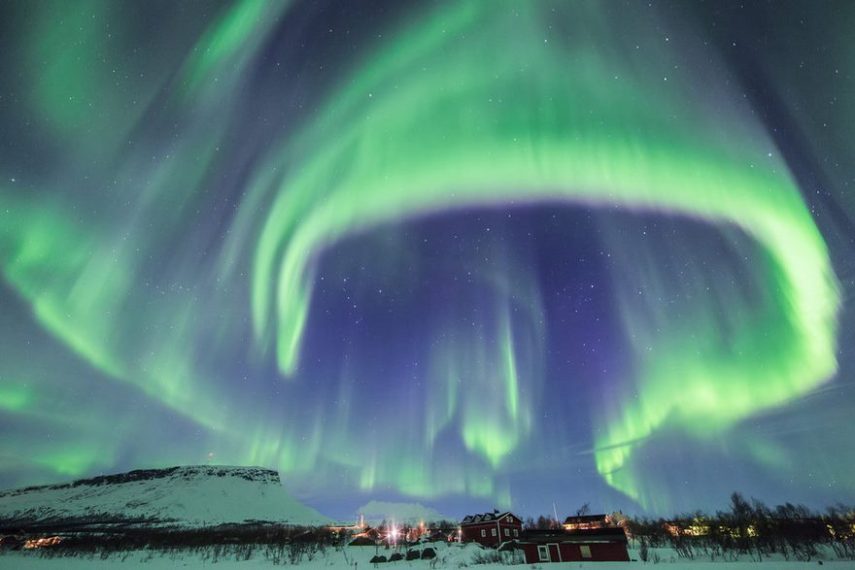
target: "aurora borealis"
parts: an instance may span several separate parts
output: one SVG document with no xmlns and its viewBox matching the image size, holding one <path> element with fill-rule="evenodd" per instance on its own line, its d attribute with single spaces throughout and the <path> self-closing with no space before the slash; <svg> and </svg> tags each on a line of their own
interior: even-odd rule
<svg viewBox="0 0 855 570">
<path fill-rule="evenodd" d="M 141 2 L 37 0 L 1 3 L 0 292 L 0 480 L 6 487 L 143 467 L 212 462 L 277 468 L 290 491 L 332 516 L 346 516 L 369 499 L 421 501 L 453 515 L 500 505 L 531 515 L 580 505 L 656 513 L 714 507 L 734 489 L 767 500 L 823 504 L 854 499 L 852 428 L 855 319 L 849 305 L 855 287 L 854 46 L 855 9 L 846 2 L 737 4 L 472 0 L 417 2 Z"/>
</svg>

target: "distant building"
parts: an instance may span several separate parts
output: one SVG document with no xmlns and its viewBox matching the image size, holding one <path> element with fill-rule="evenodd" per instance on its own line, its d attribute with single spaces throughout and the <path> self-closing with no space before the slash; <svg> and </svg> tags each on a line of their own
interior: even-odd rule
<svg viewBox="0 0 855 570">
<path fill-rule="evenodd" d="M 604 528 L 615 526 L 611 515 L 601 514 L 587 515 L 570 516 L 566 518 L 562 526 L 566 531 L 589 530 Z"/>
<path fill-rule="evenodd" d="M 522 532 L 522 521 L 516 516 L 509 512 L 500 512 L 496 510 L 491 513 L 480 514 L 465 516 L 460 525 L 461 542 L 476 542 L 489 547 L 497 547 L 504 542 L 518 539 Z"/>
<path fill-rule="evenodd" d="M 572 532 L 557 530 L 529 530 L 523 533 L 518 543 L 524 553 L 526 565 L 548 562 L 605 561 L 629 561 L 626 536 L 622 528 L 607 527 L 590 530 L 577 530 Z"/>
<path fill-rule="evenodd" d="M 710 535 L 711 529 L 709 523 L 695 516 L 691 521 L 671 521 L 663 523 L 663 527 L 671 536 L 693 536 L 697 537 Z"/>
<path fill-rule="evenodd" d="M 360 532 L 353 535 L 353 538 L 348 545 L 355 546 L 375 546 L 382 543 L 384 538 L 379 529 L 365 526 L 367 527 L 362 528 Z"/>
</svg>

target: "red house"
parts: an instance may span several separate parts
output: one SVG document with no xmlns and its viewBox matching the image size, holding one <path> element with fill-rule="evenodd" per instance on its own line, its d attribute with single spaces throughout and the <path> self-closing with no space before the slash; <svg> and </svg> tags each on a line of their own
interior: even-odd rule
<svg viewBox="0 0 855 570">
<path fill-rule="evenodd" d="M 461 542 L 476 542 L 489 547 L 497 547 L 504 542 L 519 539 L 522 533 L 522 521 L 512 513 L 495 510 L 491 513 L 479 514 L 466 516 L 461 523 L 460 527 L 461 535 Z"/>
<path fill-rule="evenodd" d="M 629 561 L 626 536 L 623 528 L 602 528 L 593 530 L 583 530 L 572 532 L 557 530 L 531 530 L 524 532 L 519 541 L 519 546 L 524 551 L 526 564 L 534 564 L 544 562 L 605 561 Z"/>
</svg>

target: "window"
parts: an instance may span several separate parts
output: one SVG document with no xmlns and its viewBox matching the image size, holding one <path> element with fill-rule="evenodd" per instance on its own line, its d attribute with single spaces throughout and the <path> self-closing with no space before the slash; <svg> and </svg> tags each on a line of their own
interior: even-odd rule
<svg viewBox="0 0 855 570">
<path fill-rule="evenodd" d="M 491 535 L 494 537 L 498 536 L 497 535 L 497 529 L 493 528 L 492 530 L 491 528 Z"/>
<path fill-rule="evenodd" d="M 538 553 L 539 561 L 544 562 L 548 562 L 550 561 L 548 549 L 547 545 L 538 545 Z"/>
<path fill-rule="evenodd" d="M 486 537 L 486 531 L 485 529 L 481 529 L 481 537 Z"/>
<path fill-rule="evenodd" d="M 506 528 L 504 528 L 504 535 L 507 537 L 511 536 L 510 535 L 510 529 Z"/>
<path fill-rule="evenodd" d="M 582 558 L 588 559 L 592 558 L 592 556 L 590 546 L 586 545 L 581 545 L 580 548 Z"/>
<path fill-rule="evenodd" d="M 514 529 L 513 533 L 515 538 L 519 536 L 519 532 L 518 529 Z"/>
</svg>

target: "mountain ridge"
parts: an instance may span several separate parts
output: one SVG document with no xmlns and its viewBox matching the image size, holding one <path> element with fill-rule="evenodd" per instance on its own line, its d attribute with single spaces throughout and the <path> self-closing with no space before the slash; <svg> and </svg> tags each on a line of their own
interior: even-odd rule
<svg viewBox="0 0 855 570">
<path fill-rule="evenodd" d="M 36 524 L 48 521 L 55 523 L 59 521 L 79 525 L 83 521 L 108 521 L 109 525 L 171 526 L 189 528 L 255 522 L 264 522 L 294 525 L 311 525 L 326 524 L 329 519 L 291 497 L 282 486 L 278 472 L 260 467 L 193 465 L 154 469 L 139 469 L 117 474 L 105 475 L 63 483 L 19 488 L 0 491 L 0 517 L 6 526 L 17 523 Z"/>
</svg>

